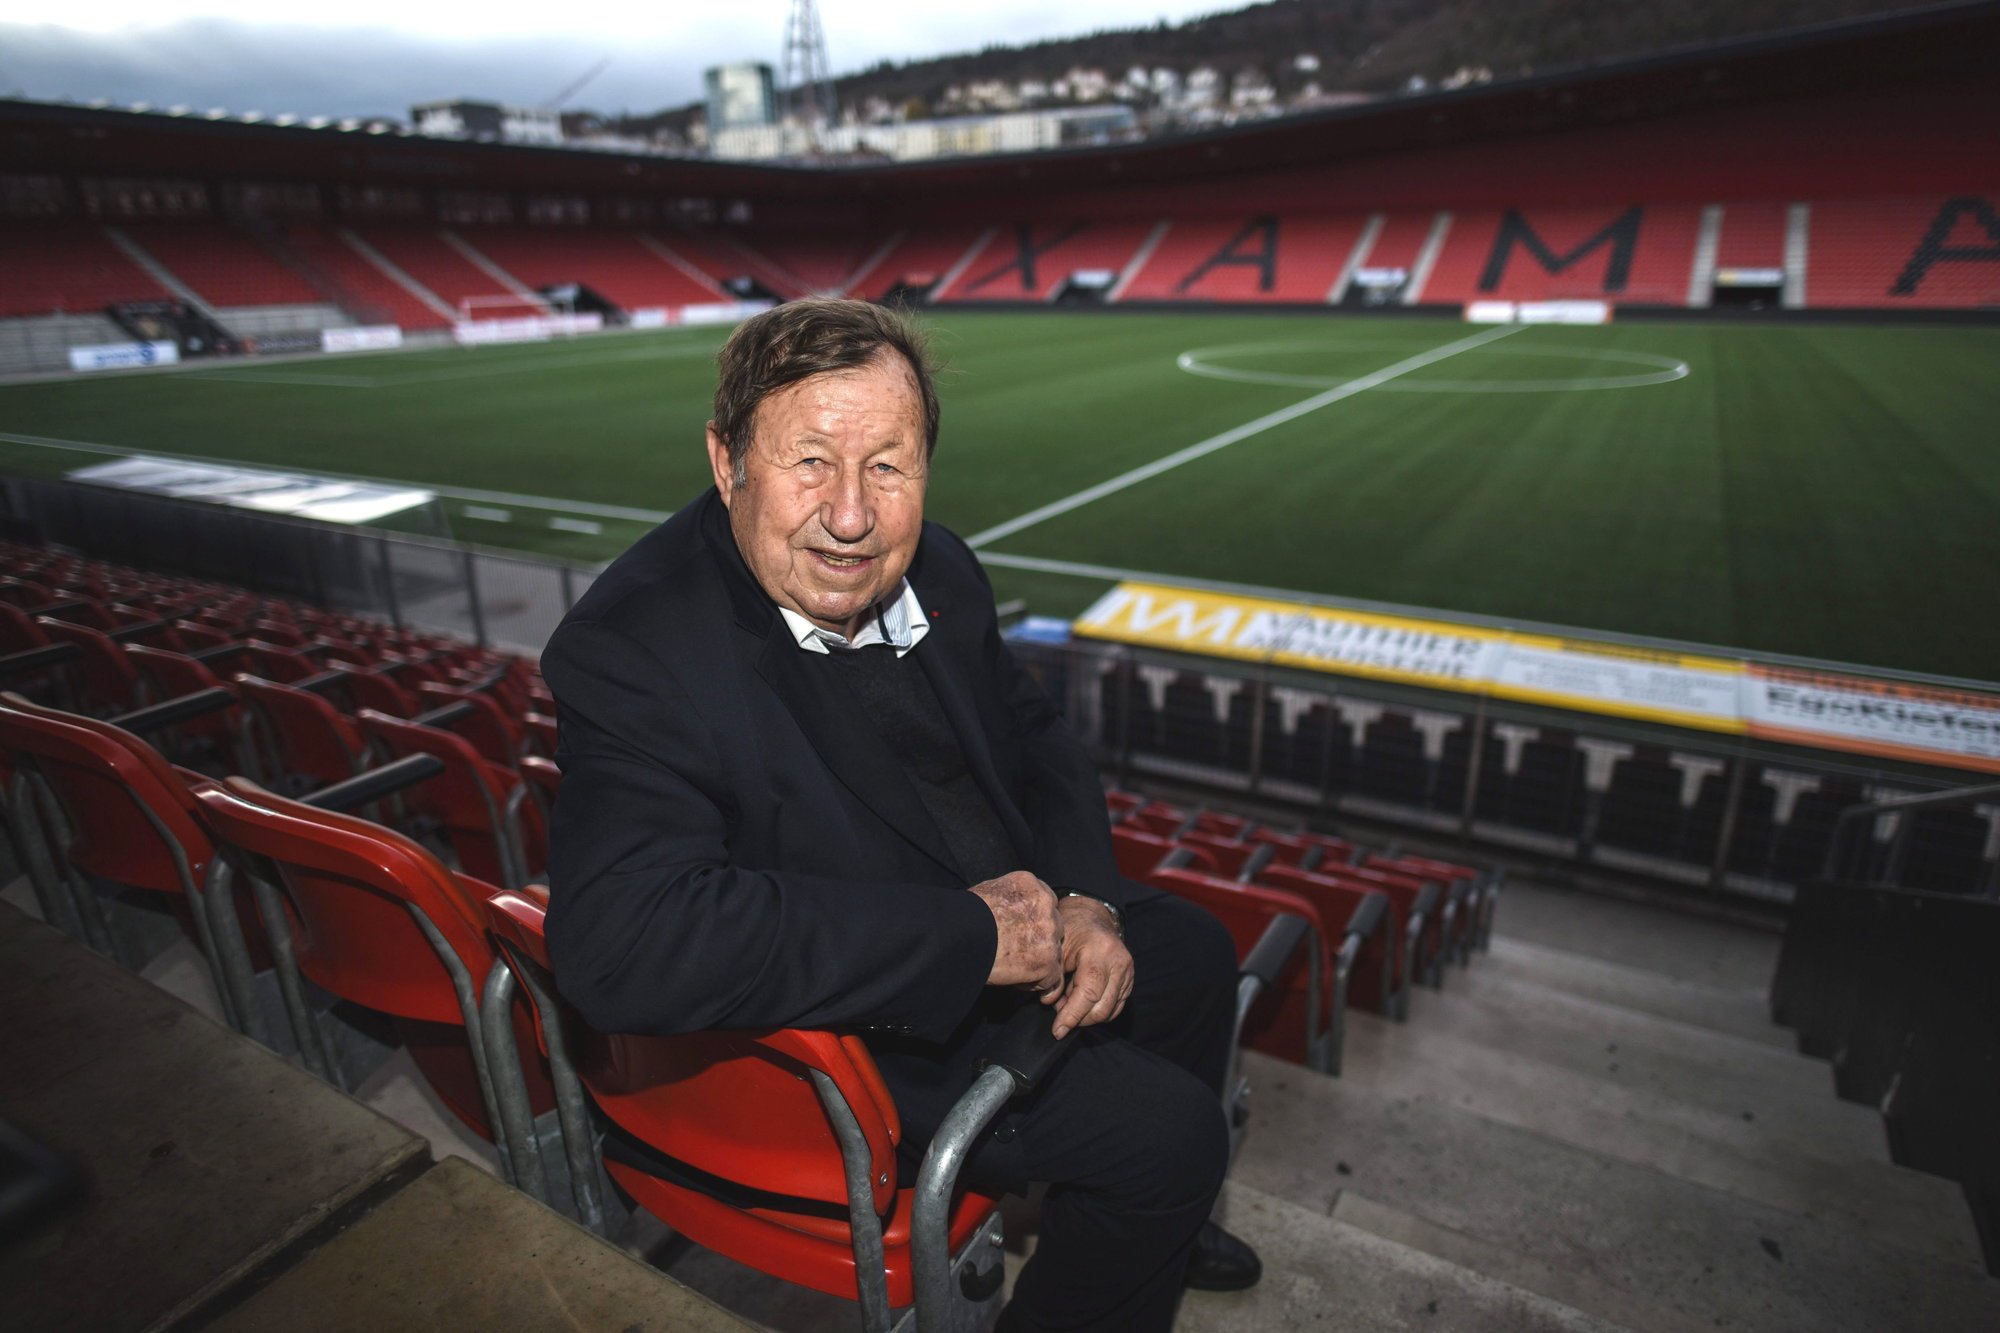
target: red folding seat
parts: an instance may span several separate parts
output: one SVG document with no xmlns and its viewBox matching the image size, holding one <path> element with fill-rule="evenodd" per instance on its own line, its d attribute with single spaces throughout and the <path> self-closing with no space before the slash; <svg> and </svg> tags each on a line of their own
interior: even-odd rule
<svg viewBox="0 0 2000 1333">
<path fill-rule="evenodd" d="M 1107 790 L 1106 795 L 1107 812 L 1114 823 L 1120 821 L 1145 804 L 1145 798 L 1139 794 L 1120 790 Z"/>
<path fill-rule="evenodd" d="M 1348 840 L 1328 835 L 1307 832 L 1301 835 L 1308 843 L 1320 849 L 1322 863 L 1331 862 L 1345 864 L 1354 862 L 1361 850 L 1356 844 Z"/>
<path fill-rule="evenodd" d="M 47 633 L 27 611 L 12 603 L 0 601 L 0 654 L 13 653 L 46 646 L 49 641 Z"/>
<path fill-rule="evenodd" d="M 75 917 L 85 936 L 116 955 L 115 933 L 87 876 L 136 890 L 174 896 L 204 955 L 225 1018 L 237 1029 L 264 1041 L 264 1031 L 249 990 L 253 966 L 239 923 L 218 919 L 204 889 L 215 850 L 185 780 L 148 743 L 113 725 L 42 707 L 10 692 L 0 695 L 0 744 L 16 767 L 8 814 L 18 843 L 57 826 L 44 819 L 41 829 L 29 829 L 35 795 L 28 790 L 27 769 L 41 780 L 61 811 L 67 840 L 48 849 L 58 860 L 47 862 L 32 852 L 25 857 L 46 919 L 56 923 Z"/>
<path fill-rule="evenodd" d="M 108 715 L 132 710 L 140 701 L 141 679 L 137 669 L 126 657 L 118 643 L 101 630 L 47 616 L 38 616 L 36 622 L 52 641 L 70 642 L 82 652 L 76 664 L 81 686 L 81 704 L 84 710 L 97 715 Z"/>
<path fill-rule="evenodd" d="M 461 735 L 365 709 L 356 716 L 364 734 L 395 759 L 414 754 L 430 754 L 444 763 L 444 771 L 402 792 L 403 805 L 413 814 L 434 821 L 450 843 L 462 869 L 476 878 L 515 889 L 546 873 L 547 837 L 540 805 L 530 798 L 530 787 L 518 772 L 487 760 Z"/>
<path fill-rule="evenodd" d="M 545 815 L 553 812 L 562 776 L 560 768 L 552 759 L 536 755 L 523 757 L 520 764 L 520 772 L 529 783 L 541 804 Z"/>
<path fill-rule="evenodd" d="M 0 602 L 27 610 L 48 604 L 52 599 L 49 589 L 37 583 L 11 576 L 0 577 Z"/>
<path fill-rule="evenodd" d="M 1463 919 L 1458 923 L 1461 957 L 1468 958 L 1472 946 L 1490 947 L 1490 932 L 1500 890 L 1499 874 L 1460 864 L 1421 856 L 1404 854 L 1393 856 L 1367 856 L 1364 865 L 1416 875 L 1448 885 L 1459 903 Z"/>
<path fill-rule="evenodd" d="M 1323 848 L 1306 835 L 1279 831 L 1259 826 L 1245 833 L 1245 841 L 1272 847 L 1272 863 L 1309 868 L 1323 855 Z"/>
<path fill-rule="evenodd" d="M 230 631 L 184 616 L 175 622 L 174 627 L 190 652 L 237 643 L 237 636 Z"/>
<path fill-rule="evenodd" d="M 93 593 L 72 588 L 57 589 L 50 607 L 42 608 L 42 614 L 71 623 L 107 632 L 118 627 L 119 622 Z"/>
<path fill-rule="evenodd" d="M 274 777 L 281 775 L 298 790 L 324 786 L 353 776 L 366 766 L 366 743 L 357 725 L 320 694 L 239 672 L 233 679 L 250 708 L 253 721 L 263 740 L 258 759 L 261 773 Z"/>
<path fill-rule="evenodd" d="M 1250 843 L 1197 828 L 1181 834 L 1177 841 L 1178 846 L 1199 849 L 1207 853 L 1216 866 L 1216 873 L 1226 878 L 1248 881 L 1272 857 L 1264 845 Z"/>
<path fill-rule="evenodd" d="M 255 776 L 239 688 L 217 676 L 206 663 L 183 653 L 128 642 L 122 651 L 151 685 L 151 696 L 158 701 L 192 694 L 215 687 L 228 691 L 237 702 L 226 708 L 175 724 L 171 734 L 182 740 L 193 740 L 206 743 L 234 772 Z"/>
<path fill-rule="evenodd" d="M 919 1328 L 975 1328 L 988 1325 L 1000 1295 L 1000 1231 L 994 1198 L 955 1187 L 959 1162 L 996 1112 L 1049 1068 L 1062 1048 L 1047 1037 L 1048 1015 L 1034 1006 L 1021 1010 L 1022 1059 L 1002 1054 L 979 1077 L 939 1136 L 914 1184 L 906 1181 L 895 1150 L 902 1133 L 895 1106 L 866 1046 L 856 1035 L 804 1030 L 710 1032 L 670 1037 L 604 1034 L 589 1029 L 554 998 L 544 934 L 545 892 L 535 888 L 490 897 L 486 917 L 512 971 L 530 986 L 558 1080 L 573 1072 L 610 1125 L 603 1142 L 605 1169 L 634 1201 L 690 1240 L 758 1270 L 816 1290 L 858 1301 L 863 1329 L 888 1330 L 894 1308 L 914 1305 Z"/>
<path fill-rule="evenodd" d="M 1183 830 L 1189 823 L 1188 813 L 1174 807 L 1155 802 L 1147 805 L 1131 813 L 1123 822 L 1133 828 L 1171 838 Z"/>
<path fill-rule="evenodd" d="M 525 734 L 535 753 L 551 758 L 556 754 L 559 738 L 559 729 L 556 717 L 539 711 L 529 711 L 524 718 Z"/>
<path fill-rule="evenodd" d="M 1229 839 L 1240 839 L 1250 826 L 1250 821 L 1242 817 L 1222 812 L 1204 809 L 1195 815 L 1194 830 Z"/>
<path fill-rule="evenodd" d="M 520 728 L 492 694 L 449 684 L 426 682 L 417 687 L 418 698 L 428 711 L 433 711 L 456 704 L 469 704 L 471 711 L 442 724 L 467 738 L 489 760 L 510 767 L 517 765 L 520 753 Z"/>
<path fill-rule="evenodd" d="M 322 669 L 317 660 L 302 649 L 272 643 L 256 638 L 241 640 L 242 653 L 253 663 L 255 673 L 265 679 L 283 684 L 295 684 L 320 674 Z"/>
<path fill-rule="evenodd" d="M 1416 935 L 1407 927 L 1413 917 L 1389 892 L 1275 863 L 1262 868 L 1254 878 L 1255 884 L 1296 894 L 1317 906 L 1325 920 L 1355 922 L 1358 914 L 1380 917 L 1380 927 L 1362 933 L 1348 992 L 1352 1005 L 1402 1021 L 1407 1017 L 1409 989 L 1416 972 Z M 1413 923 L 1421 929 L 1420 912 Z"/>
<path fill-rule="evenodd" d="M 279 797 L 245 778 L 233 778 L 193 790 L 225 861 L 213 892 L 232 893 L 247 879 L 271 945 L 291 1021 L 310 1067 L 339 1085 L 341 1073 L 316 1015 L 308 1010 L 301 978 L 352 1004 L 388 1016 L 429 1085 L 465 1124 L 500 1147 L 503 1168 L 511 1169 L 485 1046 L 479 998 L 495 958 L 479 904 L 496 889 L 452 872 L 411 839 L 373 822 Z M 525 1095 L 530 1115 L 553 1109 L 553 1094 L 539 1060 L 502 1074 Z M 513 1010 L 524 1037 L 532 1031 L 525 1007 Z"/>
<path fill-rule="evenodd" d="M 1275 974 L 1274 984 L 1249 1007 L 1247 1017 L 1239 1010 L 1240 1040 L 1268 1054 L 1324 1072 L 1338 1072 L 1345 999 L 1330 986 L 1332 954 L 1329 938 L 1318 910 L 1304 898 L 1278 890 L 1242 884 L 1181 866 L 1156 869 L 1145 882 L 1203 907 L 1222 921 L 1236 943 L 1239 960 L 1246 959 L 1273 923 L 1286 916 L 1302 918 L 1309 927 L 1302 956 L 1294 956 Z"/>
<path fill-rule="evenodd" d="M 1131 827 L 1128 823 L 1113 826 L 1111 830 L 1112 843 L 1120 874 L 1129 879 L 1143 882 L 1178 845 L 1170 838 Z M 1203 848 L 1184 848 L 1194 867 L 1210 874 L 1220 873 L 1220 868 L 1211 854 Z"/>
<path fill-rule="evenodd" d="M 1438 883 L 1394 872 L 1322 860 L 1310 873 L 1364 889 L 1382 891 L 1390 896 L 1414 964 L 1409 979 L 1440 988 L 1443 980 L 1443 966 L 1456 917 L 1456 907 Z"/>
<path fill-rule="evenodd" d="M 416 695 L 399 683 L 387 668 L 354 669 L 342 684 L 357 708 L 369 709 L 398 718 L 410 718 L 424 709 Z"/>
</svg>

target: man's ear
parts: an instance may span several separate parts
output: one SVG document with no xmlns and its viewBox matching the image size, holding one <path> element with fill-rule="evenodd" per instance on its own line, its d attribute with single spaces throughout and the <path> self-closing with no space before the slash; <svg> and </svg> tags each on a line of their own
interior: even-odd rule
<svg viewBox="0 0 2000 1333">
<path fill-rule="evenodd" d="M 735 483 L 734 467 L 729 457 L 727 447 L 717 432 L 714 421 L 709 421 L 706 426 L 706 446 L 711 466 L 712 476 L 722 501 L 726 507 L 730 504 Z"/>
</svg>

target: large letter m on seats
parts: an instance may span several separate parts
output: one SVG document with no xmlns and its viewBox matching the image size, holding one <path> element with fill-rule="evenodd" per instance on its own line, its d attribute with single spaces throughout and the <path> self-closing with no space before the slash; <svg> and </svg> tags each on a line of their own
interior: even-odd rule
<svg viewBox="0 0 2000 1333">
<path fill-rule="evenodd" d="M 1604 245 L 1611 245 L 1602 286 L 1604 293 L 1622 293 L 1626 287 L 1643 213 L 1642 207 L 1634 206 L 1562 255 L 1554 253 L 1518 210 L 1511 209 L 1504 215 L 1477 288 L 1482 293 L 1492 293 L 1500 287 L 1516 246 L 1523 246 L 1549 275 L 1561 274 Z"/>
</svg>

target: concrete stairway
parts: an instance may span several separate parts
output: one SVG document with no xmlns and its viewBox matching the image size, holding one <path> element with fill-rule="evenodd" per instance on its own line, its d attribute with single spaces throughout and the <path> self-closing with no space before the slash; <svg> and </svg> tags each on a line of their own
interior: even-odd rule
<svg viewBox="0 0 2000 1333">
<path fill-rule="evenodd" d="M 2000 1282 L 1984 1275 L 1969 1214 L 1956 1185 L 1889 1164 L 1877 1115 L 1835 1098 L 1828 1067 L 1792 1053 L 1788 1035 L 1767 1022 L 1763 996 L 1778 943 L 1773 935 L 1649 908 L 1521 886 L 1509 888 L 1491 952 L 1449 975 L 1444 993 L 1421 992 L 1406 1026 L 1358 1015 L 1350 1019 L 1345 1076 L 1334 1081 L 1252 1054 L 1255 1112 L 1228 1194 L 1228 1222 L 1265 1255 L 1267 1279 L 1250 1293 L 1188 1296 L 1181 1330 L 1338 1329 L 1943 1330 L 2000 1329 Z"/>
</svg>

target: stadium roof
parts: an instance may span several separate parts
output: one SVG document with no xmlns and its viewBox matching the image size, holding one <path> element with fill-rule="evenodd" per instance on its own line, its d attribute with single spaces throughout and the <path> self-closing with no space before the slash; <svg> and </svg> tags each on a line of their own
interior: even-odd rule
<svg viewBox="0 0 2000 1333">
<path fill-rule="evenodd" d="M 778 200 L 823 197 L 832 186 L 848 201 L 951 190 L 1041 189 L 1182 180 L 1217 172 L 1282 169 L 1401 149 L 1648 118 L 1679 111 L 1970 77 L 1989 78 L 2000 43 L 2000 0 L 1971 0 L 1433 94 L 1402 97 L 1134 144 L 857 166 L 769 165 L 579 149 L 461 142 L 417 136 L 375 123 L 325 127 L 0 99 L 0 170 L 75 176 L 137 176 L 418 186 L 440 188 Z"/>
</svg>

